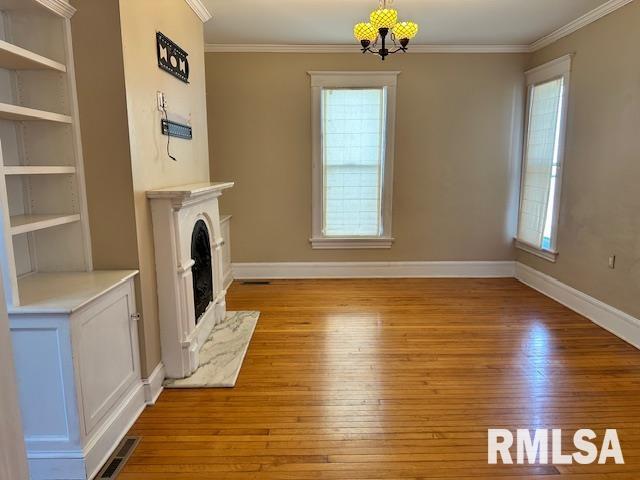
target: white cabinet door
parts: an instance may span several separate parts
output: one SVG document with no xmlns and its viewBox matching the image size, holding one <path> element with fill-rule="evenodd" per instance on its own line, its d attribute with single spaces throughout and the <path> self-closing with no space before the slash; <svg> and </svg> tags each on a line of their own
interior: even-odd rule
<svg viewBox="0 0 640 480">
<path fill-rule="evenodd" d="M 132 315 L 135 311 L 135 297 L 130 282 L 112 291 L 85 310 L 72 317 L 75 359 L 84 429 L 83 436 L 89 436 L 101 421 L 113 408 L 134 383 L 140 383 L 140 373 L 137 332 L 137 325 Z"/>
</svg>

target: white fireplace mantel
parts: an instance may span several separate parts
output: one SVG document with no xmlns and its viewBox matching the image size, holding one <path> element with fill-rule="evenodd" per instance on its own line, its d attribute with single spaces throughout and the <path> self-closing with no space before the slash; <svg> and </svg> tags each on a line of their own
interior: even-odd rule
<svg viewBox="0 0 640 480">
<path fill-rule="evenodd" d="M 223 190 L 234 187 L 234 182 L 228 182 L 210 183 L 206 183 L 200 183 L 184 185 L 153 190 L 147 192 L 147 197 L 151 199 L 170 199 L 175 202 L 184 203 L 196 200 L 201 197 L 214 195 L 218 196 L 221 195 Z"/>
<path fill-rule="evenodd" d="M 216 324 L 224 319 L 226 310 L 224 282 L 222 270 L 222 246 L 224 242 L 220 222 L 218 199 L 224 190 L 233 187 L 233 182 L 218 183 L 201 183 L 164 188 L 148 191 L 146 196 L 150 199 L 153 220 L 162 356 L 167 375 L 171 378 L 183 378 L 193 373 L 199 365 L 199 351 Z M 211 248 L 213 291 L 213 300 L 197 323 L 195 316 L 192 268 L 195 262 L 191 257 L 191 242 L 194 226 L 201 219 L 207 226 Z"/>
</svg>

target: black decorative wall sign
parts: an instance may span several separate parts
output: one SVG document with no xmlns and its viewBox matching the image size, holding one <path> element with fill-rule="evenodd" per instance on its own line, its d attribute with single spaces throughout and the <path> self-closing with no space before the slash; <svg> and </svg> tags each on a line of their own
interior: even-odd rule
<svg viewBox="0 0 640 480">
<path fill-rule="evenodd" d="M 162 134 L 174 137 L 191 140 L 192 138 L 192 127 L 188 125 L 162 119 L 161 122 Z"/>
<path fill-rule="evenodd" d="M 162 69 L 186 83 L 189 83 L 189 70 L 188 53 L 186 52 L 170 39 L 160 32 L 156 32 L 157 46 L 157 52 L 158 66 Z"/>
</svg>

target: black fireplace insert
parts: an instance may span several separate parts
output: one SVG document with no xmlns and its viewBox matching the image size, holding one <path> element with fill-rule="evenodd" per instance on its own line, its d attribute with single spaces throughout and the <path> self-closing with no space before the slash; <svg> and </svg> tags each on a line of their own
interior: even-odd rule
<svg viewBox="0 0 640 480">
<path fill-rule="evenodd" d="M 198 220 L 195 225 L 192 235 L 191 248 L 191 256 L 195 263 L 192 268 L 194 301 L 195 307 L 195 320 L 197 324 L 209 305 L 213 300 L 212 262 L 210 238 L 207 226 L 203 220 Z"/>
</svg>

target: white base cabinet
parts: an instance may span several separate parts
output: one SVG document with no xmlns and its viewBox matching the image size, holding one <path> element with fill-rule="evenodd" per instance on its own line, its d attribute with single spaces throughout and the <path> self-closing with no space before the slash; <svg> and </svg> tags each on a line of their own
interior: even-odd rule
<svg viewBox="0 0 640 480">
<path fill-rule="evenodd" d="M 31 480 L 85 480 L 93 478 L 144 408 L 145 402 L 139 362 L 137 320 L 133 279 L 136 271 L 95 271 L 87 272 L 30 275 L 21 280 L 21 290 L 28 298 L 20 307 L 9 307 L 9 313 L 21 408 Z"/>
</svg>

